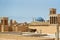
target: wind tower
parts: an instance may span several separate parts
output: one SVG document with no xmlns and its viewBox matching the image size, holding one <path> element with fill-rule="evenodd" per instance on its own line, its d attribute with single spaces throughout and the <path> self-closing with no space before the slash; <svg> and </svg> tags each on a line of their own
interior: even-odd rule
<svg viewBox="0 0 60 40">
<path fill-rule="evenodd" d="M 57 18 L 56 9 L 54 8 L 50 8 L 50 15 L 49 13 L 50 19 L 50 24 L 56 24 L 57 22 Z"/>
<path fill-rule="evenodd" d="M 50 24 L 52 24 L 56 25 L 56 40 L 59 40 L 59 27 L 58 16 L 56 13 L 56 9 L 54 8 L 50 8 L 50 15 L 49 13 L 50 17 Z"/>
<path fill-rule="evenodd" d="M 1 22 L 1 32 L 7 32 L 8 30 L 8 17 L 2 17 Z"/>
</svg>

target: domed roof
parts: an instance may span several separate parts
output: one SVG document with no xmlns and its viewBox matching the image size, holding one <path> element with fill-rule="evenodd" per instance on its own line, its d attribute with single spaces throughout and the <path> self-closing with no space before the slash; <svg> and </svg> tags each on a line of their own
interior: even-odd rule
<svg viewBox="0 0 60 40">
<path fill-rule="evenodd" d="M 38 17 L 34 20 L 39 21 L 43 21 L 45 20 L 41 17 Z"/>
</svg>

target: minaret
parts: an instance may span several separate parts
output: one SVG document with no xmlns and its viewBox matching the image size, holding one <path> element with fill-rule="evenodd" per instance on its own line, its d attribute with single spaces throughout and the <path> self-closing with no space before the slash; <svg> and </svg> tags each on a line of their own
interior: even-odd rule
<svg viewBox="0 0 60 40">
<path fill-rule="evenodd" d="M 35 17 L 33 17 L 33 22 L 35 22 Z"/>
</svg>

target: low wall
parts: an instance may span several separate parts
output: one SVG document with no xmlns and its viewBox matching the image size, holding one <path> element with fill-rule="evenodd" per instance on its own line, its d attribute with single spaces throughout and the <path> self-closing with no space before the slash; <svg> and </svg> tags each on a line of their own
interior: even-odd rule
<svg viewBox="0 0 60 40">
<path fill-rule="evenodd" d="M 8 34 L 0 34 L 0 40 L 56 40 L 54 38 L 42 37 L 29 37 L 20 35 Z"/>
</svg>

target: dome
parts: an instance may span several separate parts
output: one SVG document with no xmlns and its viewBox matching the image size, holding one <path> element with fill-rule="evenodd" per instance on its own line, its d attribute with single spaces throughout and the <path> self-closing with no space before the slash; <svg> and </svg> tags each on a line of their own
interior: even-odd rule
<svg viewBox="0 0 60 40">
<path fill-rule="evenodd" d="M 41 17 L 38 17 L 34 20 L 39 21 L 43 21 L 45 20 Z"/>
</svg>

